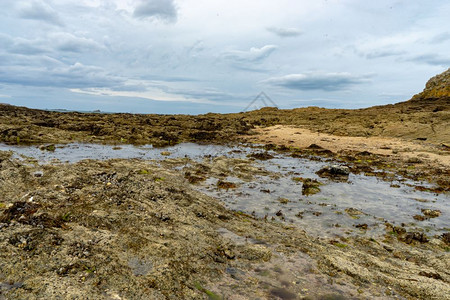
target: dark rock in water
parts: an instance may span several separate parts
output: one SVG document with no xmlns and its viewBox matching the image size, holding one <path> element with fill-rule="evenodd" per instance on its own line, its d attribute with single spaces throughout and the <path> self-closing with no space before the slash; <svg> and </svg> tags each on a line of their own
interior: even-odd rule
<svg viewBox="0 0 450 300">
<path fill-rule="evenodd" d="M 439 210 L 423 209 L 421 210 L 424 215 L 430 218 L 440 217 L 439 216 L 441 215 L 441 211 Z"/>
<path fill-rule="evenodd" d="M 357 216 L 361 215 L 365 215 L 365 213 L 357 209 L 353 208 L 349 208 L 345 209 L 346 210 L 344 211 L 352 217 L 355 218 L 360 218 Z"/>
<path fill-rule="evenodd" d="M 334 165 L 330 166 L 326 166 L 315 173 L 321 177 L 323 177 L 338 180 L 347 180 L 350 173 L 350 169 L 346 166 Z"/>
<path fill-rule="evenodd" d="M 421 243 L 425 243 L 428 242 L 428 239 L 424 233 L 414 232 L 408 232 L 403 236 L 398 238 L 402 241 L 408 244 L 410 244 L 414 241 L 417 241 Z"/>
<path fill-rule="evenodd" d="M 302 195 L 306 195 L 306 196 L 315 194 L 321 191 L 319 186 L 322 184 L 316 180 L 308 178 L 306 178 L 301 181 L 303 181 L 302 190 Z"/>
<path fill-rule="evenodd" d="M 273 158 L 275 157 L 267 152 L 260 152 L 258 153 L 253 153 L 247 156 L 260 160 L 268 160 Z"/>
<path fill-rule="evenodd" d="M 447 233 L 443 233 L 441 237 L 443 241 L 447 244 L 450 244 L 450 232 L 445 232 Z"/>
<path fill-rule="evenodd" d="M 418 221 L 423 221 L 428 219 L 427 217 L 420 215 L 414 215 L 413 218 Z"/>
<path fill-rule="evenodd" d="M 217 187 L 221 189 L 230 189 L 230 188 L 232 189 L 237 187 L 236 183 L 230 182 L 219 180 L 217 183 Z"/>
<path fill-rule="evenodd" d="M 54 152 L 56 150 L 56 146 L 54 144 L 50 144 L 48 145 L 44 145 L 40 147 L 40 150 L 43 151 L 47 151 Z"/>
<path fill-rule="evenodd" d="M 193 184 L 207 180 L 206 179 L 206 178 L 202 176 L 198 176 L 193 174 L 190 173 L 192 172 L 185 172 L 185 177 L 188 181 L 188 182 Z"/>
<path fill-rule="evenodd" d="M 330 167 L 330 170 L 331 174 L 342 175 L 349 175 L 350 173 L 349 168 L 345 166 L 334 165 Z"/>
<path fill-rule="evenodd" d="M 354 226 L 357 228 L 361 228 L 359 229 L 367 230 L 368 229 L 368 225 L 364 223 L 365 224 L 358 224 Z"/>
</svg>

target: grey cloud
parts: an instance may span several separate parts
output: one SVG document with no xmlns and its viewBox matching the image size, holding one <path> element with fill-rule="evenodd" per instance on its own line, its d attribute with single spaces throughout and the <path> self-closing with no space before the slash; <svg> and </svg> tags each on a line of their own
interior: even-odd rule
<svg viewBox="0 0 450 300">
<path fill-rule="evenodd" d="M 57 12 L 50 6 L 46 3 L 42 1 L 32 1 L 34 2 L 23 4 L 19 9 L 19 15 L 21 18 L 28 19 L 43 21 L 51 24 L 59 26 L 64 26 Z"/>
<path fill-rule="evenodd" d="M 259 73 L 265 73 L 270 72 L 270 69 L 266 68 L 257 67 L 253 64 L 234 63 L 231 66 L 235 69 L 242 71 L 248 72 Z"/>
<path fill-rule="evenodd" d="M 272 27 L 268 27 L 267 30 L 279 36 L 280 37 L 293 37 L 301 35 L 303 33 L 300 29 L 296 28 L 286 28 Z"/>
<path fill-rule="evenodd" d="M 41 54 L 49 52 L 49 50 L 46 46 L 42 45 L 42 41 L 36 41 L 28 40 L 21 38 L 17 38 L 15 39 L 14 39 L 13 43 L 9 45 L 8 50 L 8 52 L 27 55 L 34 55 Z"/>
<path fill-rule="evenodd" d="M 445 41 L 450 40 L 450 32 L 443 32 L 443 33 L 436 35 L 430 39 L 430 42 L 433 43 L 438 44 L 436 43 L 441 43 Z"/>
<path fill-rule="evenodd" d="M 371 59 L 381 58 L 394 56 L 398 56 L 406 54 L 406 51 L 403 51 L 386 49 L 384 50 L 376 50 L 363 54 L 366 58 Z"/>
<path fill-rule="evenodd" d="M 154 82 L 152 83 L 148 82 L 146 86 L 157 88 L 167 93 L 181 95 L 187 98 L 191 99 L 195 99 L 220 100 L 230 100 L 234 98 L 231 94 L 221 91 L 215 88 L 200 88 L 196 89 L 176 88 L 169 86 L 170 82 L 167 81 L 163 82 Z"/>
<path fill-rule="evenodd" d="M 367 82 L 369 76 L 355 76 L 348 73 L 321 73 L 309 72 L 311 73 L 295 74 L 291 74 L 279 77 L 273 77 L 263 81 L 264 83 L 296 90 L 314 90 L 333 91 L 344 90 L 354 85 L 362 84 Z"/>
<path fill-rule="evenodd" d="M 292 107 L 303 107 L 310 106 L 325 107 L 342 108 L 352 106 L 348 104 L 350 103 L 341 100 L 327 99 L 312 99 L 308 100 L 296 100 L 290 101 Z"/>
<path fill-rule="evenodd" d="M 198 89 L 194 90 L 188 89 L 173 89 L 169 91 L 176 94 L 182 95 L 188 98 L 199 99 L 216 100 L 230 100 L 234 98 L 233 96 L 227 93 L 225 93 L 216 89 Z"/>
<path fill-rule="evenodd" d="M 33 68 L 37 67 L 38 68 L 42 67 L 49 68 L 54 68 L 63 66 L 64 64 L 59 60 L 46 55 L 32 55 L 34 56 L 20 54 L 10 53 L 0 53 L 0 66 L 11 67 L 15 67 L 15 66 L 19 67 L 21 66 Z"/>
<path fill-rule="evenodd" d="M 12 38 L 6 35 L 0 35 L 0 44 L 7 52 L 15 54 L 32 55 L 48 54 L 62 52 L 73 52 L 78 53 L 97 50 L 105 47 L 94 40 L 82 37 L 78 37 L 68 33 L 54 33 L 49 35 L 46 39 L 37 39 L 31 40 L 18 37 L 16 38 Z"/>
<path fill-rule="evenodd" d="M 405 60 L 410 61 L 417 62 L 431 65 L 436 66 L 441 66 L 448 67 L 450 64 L 450 57 L 443 57 L 439 55 L 431 54 L 424 54 L 426 55 L 422 55 L 416 56 Z"/>
<path fill-rule="evenodd" d="M 51 36 L 51 39 L 57 50 L 69 52 L 74 52 L 78 53 L 88 51 L 97 50 L 103 48 L 103 46 L 91 39 L 86 38 L 82 37 L 78 37 L 68 33 L 56 33 Z"/>
<path fill-rule="evenodd" d="M 264 60 L 266 58 L 278 48 L 276 45 L 265 45 L 264 47 L 258 48 L 252 47 L 249 51 L 231 50 L 223 53 L 223 57 L 227 59 L 242 62 L 256 62 Z"/>
<path fill-rule="evenodd" d="M 110 87 L 122 84 L 123 80 L 120 78 L 110 75 L 101 68 L 93 66 L 87 66 L 80 63 L 76 63 L 68 66 L 67 65 L 52 67 L 43 65 L 41 66 L 22 66 L 18 65 L 2 67 L 0 71 L 0 83 L 23 85 L 26 86 L 49 87 L 74 88 Z"/>
<path fill-rule="evenodd" d="M 175 6 L 174 0 L 141 0 L 137 6 L 134 11 L 133 16 L 137 18 L 154 18 L 169 22 L 176 22 L 177 18 L 177 10 Z"/>
</svg>

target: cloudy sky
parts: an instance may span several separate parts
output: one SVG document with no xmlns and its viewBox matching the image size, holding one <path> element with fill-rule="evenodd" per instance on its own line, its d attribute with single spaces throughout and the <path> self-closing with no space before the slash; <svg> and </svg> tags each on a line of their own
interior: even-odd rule
<svg viewBox="0 0 450 300">
<path fill-rule="evenodd" d="M 450 68 L 450 0 L 367 1 L 355 0 L 280 0 L 274 1 L 234 0 L 2 0 L 0 6 L 0 102 L 37 108 L 155 113 L 182 113 L 235 112 L 243 110 L 263 90 L 281 109 L 314 105 L 331 108 L 357 108 L 403 101 L 422 90 L 428 78 Z M 264 104 L 258 100 L 251 109 Z"/>
</svg>

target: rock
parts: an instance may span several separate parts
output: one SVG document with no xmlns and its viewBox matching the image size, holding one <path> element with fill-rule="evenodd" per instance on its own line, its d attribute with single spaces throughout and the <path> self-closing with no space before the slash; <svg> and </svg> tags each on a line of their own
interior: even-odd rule
<svg viewBox="0 0 450 300">
<path fill-rule="evenodd" d="M 267 152 L 260 152 L 258 153 L 253 153 L 248 155 L 248 157 L 251 157 L 260 160 L 268 160 L 273 158 L 275 157 Z"/>
<path fill-rule="evenodd" d="M 220 180 L 217 183 L 217 187 L 221 189 L 228 189 L 232 188 L 233 189 L 237 187 L 238 186 L 234 183 Z"/>
<path fill-rule="evenodd" d="M 430 218 L 440 217 L 439 216 L 441 215 L 441 211 L 439 210 L 423 209 L 421 210 L 424 215 Z"/>
<path fill-rule="evenodd" d="M 364 223 L 365 224 L 359 224 L 355 225 L 355 227 L 363 230 L 367 230 L 368 229 L 368 225 Z"/>
<path fill-rule="evenodd" d="M 346 214 L 348 214 L 353 217 L 356 216 L 365 214 L 363 212 L 357 209 L 353 208 L 348 208 L 344 210 L 348 213 Z"/>
<path fill-rule="evenodd" d="M 48 145 L 44 145 L 40 147 L 40 150 L 43 151 L 47 151 L 54 152 L 56 150 L 56 146 L 54 144 L 50 144 Z"/>
<path fill-rule="evenodd" d="M 278 197 L 278 202 L 282 203 L 280 204 L 285 204 L 289 203 L 289 199 L 280 197 L 279 199 Z"/>
<path fill-rule="evenodd" d="M 443 241 L 447 244 L 450 244 L 450 232 L 445 232 L 447 233 L 443 233 L 441 237 Z"/>
<path fill-rule="evenodd" d="M 306 148 L 309 149 L 313 149 L 320 150 L 324 149 L 324 148 L 316 144 L 312 144 Z"/>
<path fill-rule="evenodd" d="M 319 192 L 320 192 L 320 188 L 318 187 L 322 184 L 316 180 L 308 178 L 305 179 L 303 179 L 302 191 L 302 195 L 306 195 L 306 196 L 315 194 Z"/>
<path fill-rule="evenodd" d="M 413 218 L 418 221 L 423 221 L 429 218 L 426 217 L 421 215 L 414 215 Z"/>
<path fill-rule="evenodd" d="M 338 180 L 347 180 L 350 173 L 350 169 L 346 166 L 334 165 L 330 166 L 326 166 L 315 173 L 321 177 L 323 177 Z"/>
<path fill-rule="evenodd" d="M 427 82 L 424 90 L 420 93 L 413 96 L 412 100 L 431 99 L 435 99 L 439 98 L 450 97 L 450 67 L 448 70 L 440 74 L 433 77 Z"/>
<path fill-rule="evenodd" d="M 42 177 L 44 175 L 43 171 L 37 171 L 32 174 L 34 177 Z"/>
<path fill-rule="evenodd" d="M 404 242 L 408 244 L 410 244 L 414 241 L 417 241 L 421 243 L 425 243 L 429 241 L 425 234 L 424 233 L 414 232 L 407 232 L 404 236 L 400 236 L 399 239 Z"/>
<path fill-rule="evenodd" d="M 408 159 L 407 159 L 406 163 L 411 164 L 419 164 L 423 162 L 422 160 L 417 157 L 412 157 Z"/>
</svg>

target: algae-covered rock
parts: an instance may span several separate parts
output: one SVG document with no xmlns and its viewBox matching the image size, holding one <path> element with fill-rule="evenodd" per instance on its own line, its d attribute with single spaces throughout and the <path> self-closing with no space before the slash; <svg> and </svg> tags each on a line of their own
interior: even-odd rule
<svg viewBox="0 0 450 300">
<path fill-rule="evenodd" d="M 427 82 L 425 88 L 421 93 L 414 95 L 412 99 L 415 100 L 431 98 L 450 98 L 450 68 L 444 72 L 433 77 Z"/>
</svg>

